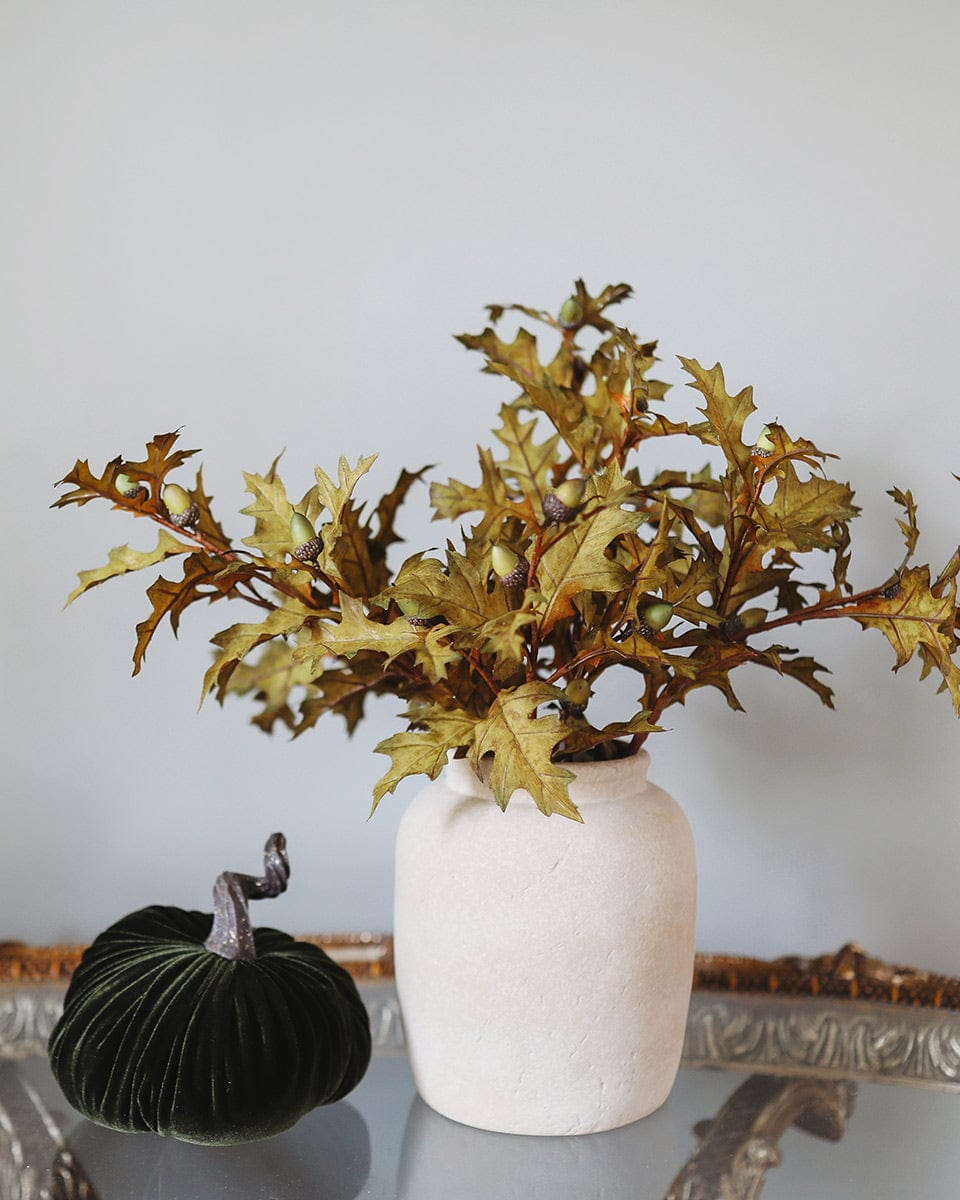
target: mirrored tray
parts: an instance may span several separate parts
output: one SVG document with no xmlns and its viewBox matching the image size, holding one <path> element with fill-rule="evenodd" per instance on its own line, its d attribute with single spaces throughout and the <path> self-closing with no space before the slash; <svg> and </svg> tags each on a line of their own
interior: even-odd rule
<svg viewBox="0 0 960 1200">
<path fill-rule="evenodd" d="M 347 1101 L 310 1113 L 292 1129 L 267 1141 L 220 1149 L 193 1146 L 150 1135 L 119 1134 L 95 1126 L 68 1110 L 49 1071 L 43 1049 L 79 949 L 0 946 L 0 1200 L 208 1200 L 221 1196 L 244 1200 L 367 1198 L 371 1200 L 573 1199 L 734 1200 L 804 1197 L 948 1197 L 960 1193 L 960 1018 L 957 981 L 879 963 L 852 946 L 820 959 L 753 960 L 699 955 L 682 1068 L 669 1100 L 656 1114 L 623 1129 L 575 1138 L 514 1137 L 471 1129 L 437 1115 L 417 1097 L 404 1052 L 402 1020 L 393 983 L 390 938 L 360 935 L 316 939 L 353 971 L 371 1016 L 376 1051 L 369 1073 Z"/>
</svg>

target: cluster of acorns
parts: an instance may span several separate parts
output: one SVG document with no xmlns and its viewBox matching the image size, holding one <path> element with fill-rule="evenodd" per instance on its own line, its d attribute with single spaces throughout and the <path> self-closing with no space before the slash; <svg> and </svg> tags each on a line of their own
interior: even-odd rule
<svg viewBox="0 0 960 1200">
<path fill-rule="evenodd" d="M 188 492 L 178 484 L 170 483 L 162 489 L 161 500 L 171 522 L 180 529 L 191 529 L 197 524 L 200 515 L 198 506 L 191 498 Z M 144 485 L 131 479 L 126 473 L 120 472 L 114 477 L 114 485 L 119 493 L 127 499 L 134 499 L 148 494 Z"/>
</svg>

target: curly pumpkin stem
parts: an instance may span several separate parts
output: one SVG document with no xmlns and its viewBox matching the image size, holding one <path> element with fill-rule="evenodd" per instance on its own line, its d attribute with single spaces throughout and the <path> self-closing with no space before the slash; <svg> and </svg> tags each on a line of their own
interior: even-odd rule
<svg viewBox="0 0 960 1200">
<path fill-rule="evenodd" d="M 269 836 L 264 849 L 264 876 L 258 877 L 232 872 L 222 872 L 214 885 L 214 917 L 211 932 L 204 945 L 207 950 L 229 960 L 250 959 L 256 958 L 253 930 L 250 921 L 248 903 L 250 899 L 273 898 L 286 890 L 290 872 L 284 835 L 278 832 Z"/>
</svg>

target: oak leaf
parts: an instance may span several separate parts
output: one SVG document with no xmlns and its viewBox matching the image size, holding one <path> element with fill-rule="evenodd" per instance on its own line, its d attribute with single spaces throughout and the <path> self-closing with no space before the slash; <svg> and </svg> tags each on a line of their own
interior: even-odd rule
<svg viewBox="0 0 960 1200">
<path fill-rule="evenodd" d="M 496 802 L 504 810 L 515 791 L 526 790 L 544 815 L 558 814 L 580 822 L 580 814 L 569 796 L 568 784 L 574 777 L 574 773 L 552 761 L 553 749 L 564 739 L 564 725 L 556 715 L 536 716 L 537 706 L 559 699 L 559 689 L 542 682 L 531 682 L 514 689 L 505 689 L 498 694 L 484 719 L 477 722 L 468 756 L 477 774 L 481 774 L 484 756 L 492 755 L 489 782 Z"/>
<path fill-rule="evenodd" d="M 79 584 L 68 596 L 66 603 L 68 605 L 84 592 L 108 579 L 133 571 L 151 567 L 174 555 L 192 553 L 195 547 L 186 544 L 173 537 L 166 529 L 160 528 L 157 547 L 151 551 L 137 551 L 126 545 L 119 546 L 110 550 L 107 563 L 101 567 L 79 572 Z"/>
</svg>

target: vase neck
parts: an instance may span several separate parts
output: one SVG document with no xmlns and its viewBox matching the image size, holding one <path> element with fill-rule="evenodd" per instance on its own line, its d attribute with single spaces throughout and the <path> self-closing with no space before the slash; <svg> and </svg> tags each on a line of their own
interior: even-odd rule
<svg viewBox="0 0 960 1200">
<path fill-rule="evenodd" d="M 572 798 L 579 808 L 594 802 L 607 802 L 621 798 L 635 796 L 647 786 L 647 772 L 650 760 L 649 755 L 644 749 L 629 757 L 600 762 L 561 764 L 571 771 L 574 777 L 569 786 Z M 481 765 L 481 777 L 478 776 L 466 758 L 450 759 L 444 770 L 442 778 L 447 787 L 456 795 L 493 798 L 489 787 L 490 765 L 488 761 Z M 525 799 L 522 793 L 512 798 L 511 803 Z"/>
</svg>

